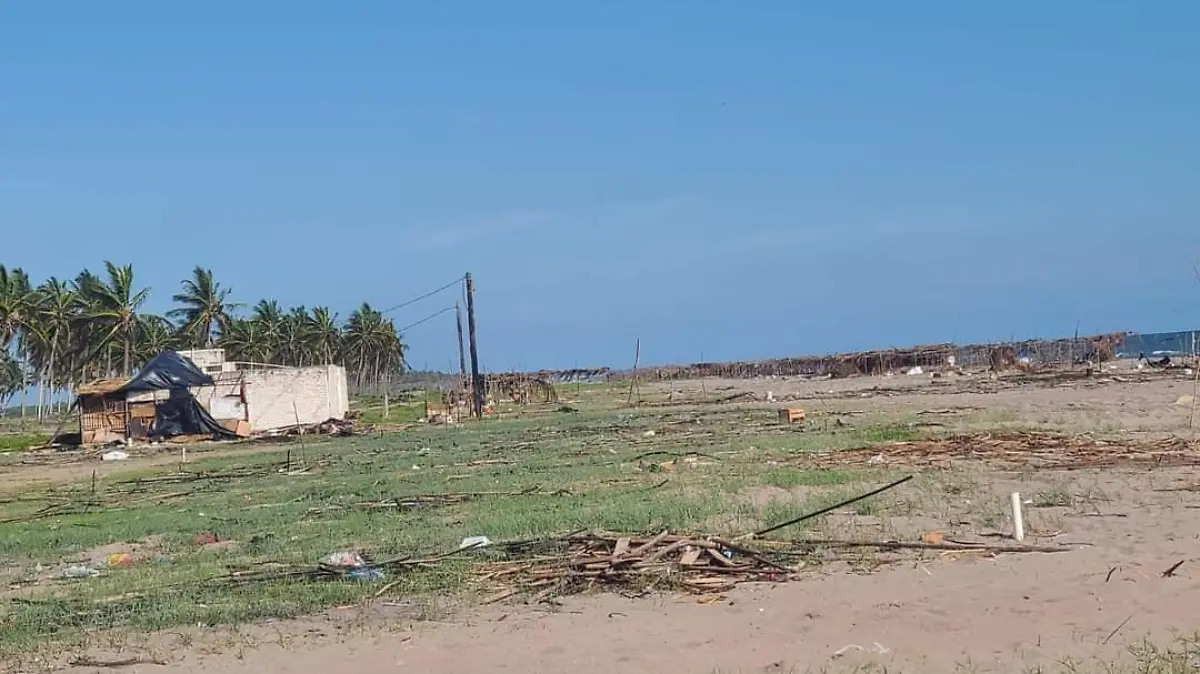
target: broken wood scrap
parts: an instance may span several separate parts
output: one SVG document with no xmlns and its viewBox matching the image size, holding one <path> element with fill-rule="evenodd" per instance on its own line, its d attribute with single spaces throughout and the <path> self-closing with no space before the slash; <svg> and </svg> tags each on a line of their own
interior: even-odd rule
<svg viewBox="0 0 1200 674">
<path fill-rule="evenodd" d="M 442 507 L 464 503 L 482 498 L 495 497 L 539 496 L 556 496 L 571 495 L 570 491 L 565 489 L 543 490 L 537 485 L 523 490 L 512 491 L 462 492 L 455 493 L 425 494 L 413 495 L 380 501 L 362 502 L 347 505 L 331 504 L 309 508 L 308 514 L 313 515 L 331 511 L 337 511 L 349 509 L 372 510 L 413 509 L 428 507 Z"/>
<path fill-rule="evenodd" d="M 1080 435 L 1072 436 L 1041 432 L 1006 432 L 955 435 L 912 441 L 895 442 L 834 452 L 807 455 L 794 460 L 794 466 L 828 469 L 851 466 L 907 466 L 945 469 L 957 460 L 981 461 L 1014 468 L 1031 467 L 1054 470 L 1071 470 L 1128 466 L 1200 466 L 1200 442 L 1178 438 L 1144 439 L 1124 438 L 1118 441 L 1107 441 Z"/>
<path fill-rule="evenodd" d="M 678 459 L 692 457 L 701 457 L 710 459 L 716 461 L 722 461 L 719 457 L 697 451 L 677 452 L 673 452 L 661 450 L 657 450 L 644 453 L 634 457 L 629 461 L 634 462 L 640 461 L 653 456 L 667 456 Z"/>
<path fill-rule="evenodd" d="M 505 592 L 516 587 L 518 594 L 540 601 L 556 593 L 560 595 L 609 588 L 624 591 L 631 587 L 644 589 L 662 584 L 691 592 L 710 594 L 717 588 L 727 589 L 741 582 L 754 581 L 783 581 L 789 578 L 793 570 L 785 565 L 765 559 L 767 555 L 738 546 L 740 553 L 712 537 L 690 536 L 663 531 L 651 537 L 609 533 L 587 533 L 565 538 L 566 548 L 558 555 L 543 556 L 536 560 L 522 559 L 477 564 L 477 574 L 481 581 L 495 585 L 492 596 L 514 596 Z"/>
<path fill-rule="evenodd" d="M 107 668 L 117 668 L 147 664 L 164 666 L 169 663 L 157 658 L 136 657 L 114 660 L 100 660 L 87 656 L 74 658 L 70 661 L 70 665 L 74 667 Z"/>
<path fill-rule="evenodd" d="M 806 539 L 796 544 L 810 547 L 839 548 L 875 548 L 883 550 L 930 550 L 953 551 L 973 551 L 999 553 L 1055 553 L 1072 551 L 1072 547 L 1065 546 L 1029 545 L 1021 544 L 994 544 L 946 541 L 940 542 L 868 541 L 853 541 L 822 539 Z M 787 551 L 775 551 L 779 554 L 786 556 L 801 554 Z"/>
</svg>

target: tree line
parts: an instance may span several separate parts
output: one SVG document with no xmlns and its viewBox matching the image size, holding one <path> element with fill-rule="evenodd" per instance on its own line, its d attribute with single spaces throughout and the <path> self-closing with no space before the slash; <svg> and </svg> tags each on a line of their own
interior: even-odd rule
<svg viewBox="0 0 1200 674">
<path fill-rule="evenodd" d="M 85 269 L 69 282 L 52 277 L 34 286 L 25 270 L 0 266 L 0 414 L 19 392 L 24 410 L 26 389 L 36 385 L 38 411 L 54 406 L 57 392 L 69 391 L 88 381 L 132 375 L 158 353 L 168 349 L 225 348 L 227 360 L 295 366 L 333 363 L 346 366 L 352 387 L 375 390 L 405 369 L 407 348 L 393 321 L 365 302 L 342 323 L 328 307 L 282 307 L 277 301 L 265 299 L 250 307 L 231 300 L 231 290 L 217 282 L 210 270 L 197 266 L 172 299 L 176 306 L 163 316 L 143 310 L 151 289 L 137 287 L 132 266 L 105 262 L 103 275 Z"/>
</svg>

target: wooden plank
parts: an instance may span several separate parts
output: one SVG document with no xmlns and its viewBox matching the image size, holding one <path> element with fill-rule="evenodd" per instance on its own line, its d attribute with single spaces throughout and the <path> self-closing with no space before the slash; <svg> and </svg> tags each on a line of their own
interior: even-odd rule
<svg viewBox="0 0 1200 674">
<path fill-rule="evenodd" d="M 617 540 L 612 557 L 617 558 L 621 557 L 625 555 L 629 552 L 631 544 L 631 538 L 627 537 L 622 537 Z"/>
</svg>

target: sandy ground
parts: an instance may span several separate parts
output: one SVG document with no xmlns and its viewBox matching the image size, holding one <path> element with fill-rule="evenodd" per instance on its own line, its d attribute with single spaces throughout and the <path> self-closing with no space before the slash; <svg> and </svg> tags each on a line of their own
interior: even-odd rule
<svg viewBox="0 0 1200 674">
<path fill-rule="evenodd" d="M 1148 636 L 1167 645 L 1177 632 L 1195 629 L 1195 596 L 1200 587 L 1200 539 L 1196 526 L 1200 495 L 1184 491 L 1156 491 L 1200 481 L 1200 470 L 1047 475 L 1045 483 L 1077 490 L 1103 488 L 1111 500 L 1072 507 L 1030 507 L 1030 529 L 1040 542 L 1067 545 L 1069 553 L 984 556 L 932 552 L 872 573 L 851 573 L 842 565 L 829 566 L 791 584 L 742 585 L 718 603 L 700 605 L 694 597 L 670 595 L 635 600 L 609 595 L 573 598 L 551 612 L 516 606 L 472 610 L 442 623 L 400 623 L 366 634 L 310 635 L 281 642 L 263 629 L 236 655 L 185 655 L 167 665 L 129 667 L 129 672 L 248 674 L 252 672 L 304 673 L 316 671 L 393 672 L 572 672 L 580 674 L 619 672 L 757 672 L 852 671 L 865 664 L 886 665 L 892 672 L 1013 672 L 1070 659 L 1087 664 L 1121 660 L 1127 645 Z M 985 487 L 998 500 L 1016 485 L 1032 491 L 1038 483 L 998 480 Z M 1182 560 L 1173 577 L 1161 574 Z"/>
<path fill-rule="evenodd" d="M 572 673 L 861 671 L 861 665 L 880 665 L 892 672 L 1012 672 L 1038 666 L 1061 667 L 1064 659 L 1095 664 L 1123 659 L 1128 645 L 1147 637 L 1163 645 L 1196 629 L 1194 601 L 1200 586 L 1200 492 L 1180 489 L 1200 482 L 1199 468 L 1014 475 L 980 471 L 972 498 L 996 511 L 1013 489 L 1028 494 L 1051 490 L 1074 495 L 1070 505 L 1028 504 L 1029 531 L 1037 541 L 1070 546 L 1069 553 L 982 555 L 929 552 L 864 573 L 837 562 L 787 584 L 743 585 L 716 603 L 700 604 L 694 597 L 673 595 L 636 599 L 607 595 L 572 598 L 552 611 L 514 605 L 464 610 L 443 622 L 377 621 L 369 628 L 337 629 L 338 620 L 259 626 L 245 633 L 237 652 L 212 645 L 202 650 L 166 649 L 167 664 L 124 667 L 125 672 L 240 674 L 254 672 L 568 672 Z M 831 382 L 769 380 L 689 382 L 655 386 L 685 394 L 746 390 L 800 399 L 807 408 L 916 410 L 969 406 L 1017 423 L 1058 425 L 1090 431 L 1186 434 L 1191 407 L 1178 399 L 1193 392 L 1190 378 L 1158 376 L 1127 381 L 1079 382 L 1053 388 L 1039 384 L 1003 385 L 975 380 L 945 385 L 943 380 L 861 379 Z M 941 513 L 932 521 L 897 520 L 885 531 L 938 525 L 955 535 L 978 535 L 986 529 L 980 510 Z M 1182 561 L 1170 578 L 1162 573 Z M 836 515 L 824 528 L 838 527 Z"/>
<path fill-rule="evenodd" d="M 985 375 L 934 378 L 924 376 L 863 377 L 835 380 L 808 380 L 799 378 L 717 379 L 652 384 L 641 387 L 648 397 L 675 394 L 681 399 L 696 396 L 714 398 L 748 391 L 761 402 L 769 392 L 776 400 L 814 411 L 862 411 L 904 414 L 925 410 L 975 408 L 979 422 L 991 427 L 1002 421 L 1019 425 L 1067 428 L 1076 432 L 1139 432 L 1167 434 L 1188 430 L 1197 381 L 1182 370 L 1170 372 L 1140 372 L 1123 365 L 1093 377 L 1063 380 L 1006 376 L 993 380 Z M 1200 410 L 1195 423 L 1200 427 Z"/>
</svg>

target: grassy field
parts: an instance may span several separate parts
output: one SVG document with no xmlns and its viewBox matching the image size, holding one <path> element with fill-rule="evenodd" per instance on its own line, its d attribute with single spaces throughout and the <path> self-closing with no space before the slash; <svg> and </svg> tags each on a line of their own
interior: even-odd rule
<svg viewBox="0 0 1200 674">
<path fill-rule="evenodd" d="M 365 550 L 377 559 L 453 551 L 465 536 L 485 535 L 496 541 L 535 537 L 589 528 L 626 532 L 689 531 L 734 535 L 836 500 L 891 475 L 803 470 L 784 465 L 796 454 L 911 438 L 907 427 L 866 421 L 853 428 L 804 431 L 777 423 L 773 409 L 717 409 L 554 411 L 454 426 L 417 425 L 389 434 L 261 446 L 261 450 L 101 478 L 94 482 L 8 492 L 0 502 L 0 557 L 9 600 L 0 611 L 0 656 L 57 641 L 69 642 L 97 629 L 156 630 L 185 625 L 234 625 L 262 618 L 310 614 L 330 606 L 361 603 L 379 590 L 378 583 L 292 582 L 234 586 L 223 580 L 230 569 L 268 568 L 272 564 L 313 566 L 330 551 Z M 430 569 L 404 574 L 387 593 L 421 606 L 424 598 L 452 596 L 469 601 L 474 591 L 467 554 Z M 127 568 L 106 568 L 96 578 L 64 579 L 65 567 L 102 562 L 107 554 L 130 551 L 138 561 Z M 761 486 L 814 488 L 808 501 L 755 503 L 746 490 Z M 453 503 L 404 508 L 385 505 L 417 495 L 476 494 Z M 889 502 L 884 499 L 859 505 L 865 514 Z M 217 545 L 197 543 L 200 535 L 214 535 Z"/>
</svg>

